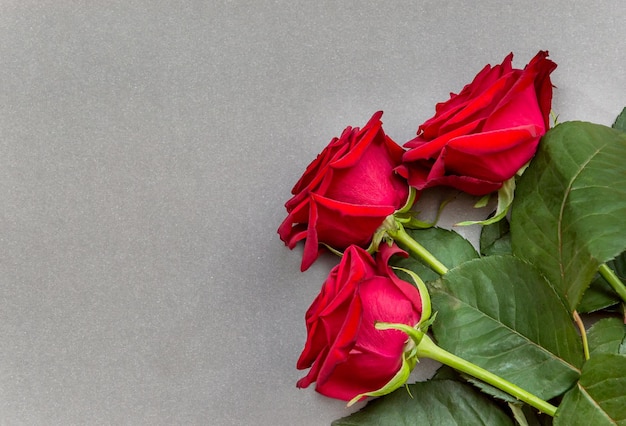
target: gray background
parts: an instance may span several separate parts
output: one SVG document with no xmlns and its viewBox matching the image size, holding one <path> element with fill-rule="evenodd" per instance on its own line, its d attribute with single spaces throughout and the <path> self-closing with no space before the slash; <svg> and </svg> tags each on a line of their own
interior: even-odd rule
<svg viewBox="0 0 626 426">
<path fill-rule="evenodd" d="M 157 1 L 1 1 L 0 7 L 0 424 L 104 424 L 323 425 L 350 412 L 342 402 L 323 398 L 312 389 L 296 390 L 295 381 L 304 374 L 294 368 L 305 338 L 303 315 L 335 260 L 326 256 L 303 275 L 299 271 L 301 247 L 289 252 L 275 234 L 292 186 L 315 155 L 347 125 L 363 126 L 375 110 L 384 109 L 384 129 L 400 144 L 413 137 L 418 125 L 433 114 L 435 104 L 461 88 L 487 63 L 497 64 L 512 50 L 516 67 L 523 67 L 539 49 L 547 49 L 559 67 L 552 76 L 557 88 L 552 106 L 560 121 L 582 119 L 610 125 L 626 103 L 626 8 L 622 0 L 596 2 L 544 0 L 518 2 L 486 1 Z M 465 205 L 460 200 L 448 210 L 443 223 L 449 225 Z M 436 365 L 421 363 L 419 377 L 427 377 Z M 475 241 L 475 229 L 462 231 Z"/>
</svg>

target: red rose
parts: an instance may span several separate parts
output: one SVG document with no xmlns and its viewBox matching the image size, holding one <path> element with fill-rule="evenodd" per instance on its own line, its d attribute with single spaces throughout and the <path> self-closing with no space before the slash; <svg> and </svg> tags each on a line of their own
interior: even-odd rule
<svg viewBox="0 0 626 426">
<path fill-rule="evenodd" d="M 452 94 L 447 102 L 437 104 L 435 116 L 419 126 L 418 136 L 404 145 L 409 149 L 403 157 L 403 166 L 399 167 L 398 172 L 409 179 L 409 184 L 419 190 L 429 187 L 442 185 L 451 186 L 474 195 L 483 195 L 499 189 L 503 182 L 514 176 L 517 171 L 532 158 L 536 151 L 539 140 L 549 127 L 549 113 L 551 108 L 552 90 L 550 74 L 556 67 L 555 63 L 547 59 L 548 52 L 541 50 L 523 70 L 511 68 L 513 54 L 509 54 L 500 65 L 493 67 L 487 65 L 458 95 Z"/>
<path fill-rule="evenodd" d="M 387 217 L 406 203 L 408 195 L 407 181 L 395 174 L 394 169 L 400 165 L 404 150 L 384 133 L 380 119 L 382 112 L 376 112 L 363 129 L 347 127 L 339 138 L 334 138 L 310 165 L 292 190 L 293 197 L 285 204 L 288 214 L 278 230 L 280 237 L 290 249 L 299 241 L 306 238 L 301 268 L 303 272 L 318 258 L 323 244 L 338 250 L 343 250 L 353 244 L 365 247 L 369 244 L 375 231 Z"/>
<path fill-rule="evenodd" d="M 398 278 L 387 263 L 393 254 L 407 254 L 396 246 L 382 244 L 376 261 L 364 250 L 356 246 L 348 247 L 340 263 L 331 272 L 319 294 L 306 313 L 307 341 L 297 364 L 298 370 L 312 367 L 307 376 L 298 381 L 297 387 L 306 387 L 317 381 L 316 390 L 323 395 L 344 400 L 350 400 L 358 395 L 380 389 L 390 381 L 401 368 L 404 349 L 408 338 L 405 333 L 397 330 L 379 330 L 374 327 L 377 322 L 401 323 L 413 327 L 420 321 L 422 309 L 422 299 L 416 287 Z"/>
</svg>

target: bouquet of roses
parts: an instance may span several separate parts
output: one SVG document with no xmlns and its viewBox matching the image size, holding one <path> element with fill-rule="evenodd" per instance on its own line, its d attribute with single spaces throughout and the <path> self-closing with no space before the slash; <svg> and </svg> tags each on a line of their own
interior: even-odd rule
<svg viewBox="0 0 626 426">
<path fill-rule="evenodd" d="M 551 126 L 552 83 L 550 75 L 556 66 L 542 50 L 522 69 L 512 68 L 512 53 L 500 65 L 483 67 L 471 83 L 436 107 L 436 114 L 419 126 L 417 136 L 400 147 L 383 130 L 379 111 L 361 129 L 348 127 L 319 154 L 293 188 L 293 196 L 286 204 L 288 215 L 277 231 L 289 249 L 304 239 L 301 269 L 306 271 L 324 250 L 341 256 L 306 313 L 307 341 L 296 367 L 310 370 L 297 384 L 298 388 L 314 384 L 318 393 L 350 402 L 373 398 L 362 410 L 333 423 L 337 425 L 396 424 L 485 424 L 626 425 L 626 328 L 625 323 L 626 273 L 626 108 L 611 127 L 585 122 L 565 122 Z M 498 197 L 491 216 L 480 222 L 465 221 L 463 225 L 482 226 L 479 250 L 457 233 L 419 219 L 416 207 L 424 190 L 436 191 L 446 187 L 478 197 L 477 206 L 489 205 L 489 197 Z M 408 385 L 409 375 L 421 358 L 431 358 L 444 364 L 431 380 Z"/>
</svg>

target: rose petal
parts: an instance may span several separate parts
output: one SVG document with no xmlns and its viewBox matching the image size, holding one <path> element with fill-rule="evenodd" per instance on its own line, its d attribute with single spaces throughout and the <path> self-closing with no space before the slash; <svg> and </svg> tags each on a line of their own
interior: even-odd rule
<svg viewBox="0 0 626 426">
<path fill-rule="evenodd" d="M 510 178 L 525 164 L 531 159 L 536 150 L 542 130 L 533 124 L 514 128 L 493 131 L 460 137 L 451 141 L 445 149 L 444 159 L 446 174 L 465 176 L 470 176 L 480 180 L 502 182 Z"/>
</svg>

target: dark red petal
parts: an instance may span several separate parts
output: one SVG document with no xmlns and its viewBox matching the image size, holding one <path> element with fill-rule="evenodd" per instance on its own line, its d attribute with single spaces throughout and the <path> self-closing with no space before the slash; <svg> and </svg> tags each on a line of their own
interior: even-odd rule
<svg viewBox="0 0 626 426">
<path fill-rule="evenodd" d="M 348 310 L 345 315 L 345 320 L 341 328 L 338 332 L 335 341 L 331 343 L 328 353 L 320 369 L 317 379 L 318 387 L 330 379 L 335 368 L 339 364 L 346 362 L 349 353 L 356 341 L 361 321 L 363 307 L 362 302 L 357 290 L 354 294 Z"/>
<path fill-rule="evenodd" d="M 426 141 L 419 136 L 412 140 L 407 142 L 404 146 L 410 149 L 404 153 L 403 158 L 404 163 L 420 160 L 426 160 L 436 158 L 451 139 L 468 134 L 474 131 L 480 123 L 478 122 L 470 122 L 439 137 L 431 141 Z"/>
<path fill-rule="evenodd" d="M 401 366 L 401 357 L 384 358 L 377 354 L 373 354 L 366 352 L 353 351 L 346 362 L 335 365 L 331 376 L 322 381 L 317 380 L 316 391 L 326 396 L 347 401 L 360 394 L 377 390 L 389 382 L 399 370 Z"/>
<path fill-rule="evenodd" d="M 536 150 L 543 129 L 531 124 L 531 125 L 465 136 L 453 140 L 445 149 L 445 161 L 446 175 L 450 174 L 473 177 L 482 180 L 498 182 L 502 182 L 514 176 L 517 171 L 532 158 Z"/>
<path fill-rule="evenodd" d="M 316 228 L 317 226 L 318 216 L 317 205 L 311 200 L 309 208 L 309 216 L 307 232 L 301 265 L 301 271 L 306 271 L 319 256 L 321 252 Z"/>
<path fill-rule="evenodd" d="M 480 196 L 494 192 L 501 188 L 503 182 L 495 182 L 487 181 L 465 176 L 448 175 L 428 181 L 424 188 L 440 186 L 446 186 L 455 188 L 471 195 Z"/>
<path fill-rule="evenodd" d="M 361 246 L 368 245 L 374 233 L 387 216 L 395 211 L 395 206 L 368 206 L 345 203 L 333 200 L 317 195 L 312 195 L 310 204 L 315 205 L 319 216 L 316 220 L 316 234 L 319 241 L 327 244 L 334 248 L 342 250 L 353 244 Z"/>
</svg>

